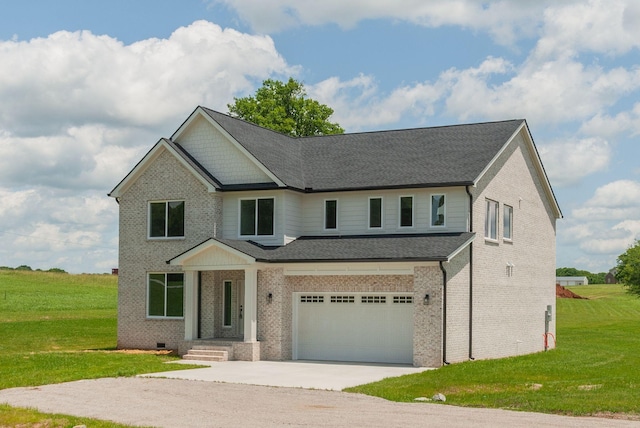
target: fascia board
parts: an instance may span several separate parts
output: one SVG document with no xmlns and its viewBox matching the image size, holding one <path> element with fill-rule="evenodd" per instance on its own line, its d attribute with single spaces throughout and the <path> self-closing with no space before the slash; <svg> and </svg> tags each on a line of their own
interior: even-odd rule
<svg viewBox="0 0 640 428">
<path fill-rule="evenodd" d="M 475 240 L 476 235 L 474 233 L 470 238 L 461 245 L 450 254 L 447 257 L 447 262 L 449 262 L 454 258 L 468 246 Z"/>
<path fill-rule="evenodd" d="M 183 253 L 169 260 L 166 264 L 175 265 L 182 265 L 190 259 L 211 248 L 216 248 L 229 253 L 244 260 L 248 264 L 252 264 L 256 262 L 256 259 L 244 253 L 226 245 L 212 238 Z"/>
<path fill-rule="evenodd" d="M 108 196 L 116 198 L 120 197 L 128 188 L 146 169 L 151 161 L 152 161 L 159 155 L 161 147 L 166 146 L 163 139 L 160 139 L 145 155 L 108 195 Z"/>
<path fill-rule="evenodd" d="M 216 188 L 197 171 L 172 147 L 167 143 L 165 139 L 160 139 L 142 159 L 108 195 L 115 198 L 120 197 L 129 187 L 148 167 L 162 152 L 163 149 L 168 151 L 170 153 L 188 170 L 200 181 L 206 186 L 209 192 L 215 192 Z"/>
<path fill-rule="evenodd" d="M 563 217 L 556 198 L 542 163 L 538 152 L 528 128 L 526 121 L 523 120 L 521 124 L 493 158 L 481 172 L 473 182 L 474 188 L 491 167 L 495 164 L 497 160 L 504 152 L 513 141 L 517 135 L 523 132 L 525 141 L 529 149 L 530 155 L 534 163 L 545 189 L 546 194 L 552 205 L 556 215 L 556 218 L 561 218 Z"/>
</svg>

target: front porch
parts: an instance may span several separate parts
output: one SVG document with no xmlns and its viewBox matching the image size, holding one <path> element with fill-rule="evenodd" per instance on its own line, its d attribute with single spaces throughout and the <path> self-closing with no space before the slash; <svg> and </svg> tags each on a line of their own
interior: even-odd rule
<svg viewBox="0 0 640 428">
<path fill-rule="evenodd" d="M 182 356 L 195 346 L 216 349 L 223 349 L 228 352 L 228 360 L 256 361 L 260 359 L 260 345 L 257 339 L 257 269 L 252 268 L 229 270 L 227 266 L 223 269 L 199 271 L 185 270 L 185 336 L 177 351 Z"/>
</svg>

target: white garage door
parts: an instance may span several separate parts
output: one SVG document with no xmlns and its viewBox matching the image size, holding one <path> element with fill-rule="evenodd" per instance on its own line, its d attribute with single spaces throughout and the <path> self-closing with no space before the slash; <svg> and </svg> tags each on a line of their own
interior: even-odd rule
<svg viewBox="0 0 640 428">
<path fill-rule="evenodd" d="M 409 293 L 295 293 L 294 328 L 294 359 L 397 363 L 411 364 L 413 360 L 413 296 Z"/>
</svg>

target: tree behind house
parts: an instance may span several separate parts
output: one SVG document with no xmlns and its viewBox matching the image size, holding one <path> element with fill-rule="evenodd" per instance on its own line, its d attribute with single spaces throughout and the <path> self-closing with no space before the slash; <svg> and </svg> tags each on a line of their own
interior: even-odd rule
<svg viewBox="0 0 640 428">
<path fill-rule="evenodd" d="M 303 84 L 290 77 L 287 83 L 270 79 L 263 81 L 263 86 L 257 90 L 254 96 L 234 98 L 234 104 L 228 104 L 229 113 L 233 116 L 282 133 L 297 137 L 320 135 L 339 134 L 345 133 L 340 124 L 329 122 L 329 118 L 333 113 L 333 109 L 312 99 L 306 97 L 306 92 Z"/>
</svg>

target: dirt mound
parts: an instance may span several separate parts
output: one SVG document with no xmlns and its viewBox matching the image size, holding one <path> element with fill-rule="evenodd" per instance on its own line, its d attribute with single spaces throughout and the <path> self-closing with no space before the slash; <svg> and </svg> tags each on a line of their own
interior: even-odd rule
<svg viewBox="0 0 640 428">
<path fill-rule="evenodd" d="M 556 284 L 556 297 L 563 298 L 565 298 L 585 299 L 585 298 L 576 294 L 562 286 L 558 284 Z"/>
</svg>

